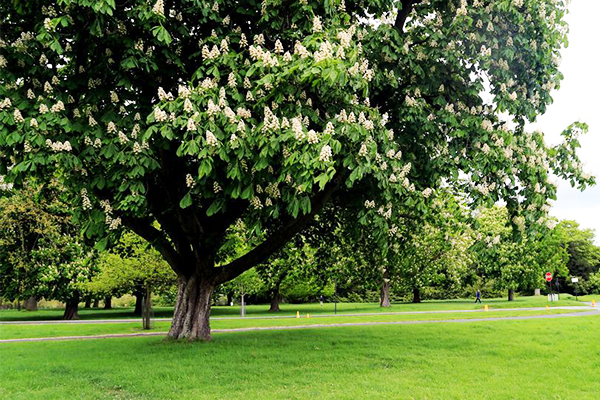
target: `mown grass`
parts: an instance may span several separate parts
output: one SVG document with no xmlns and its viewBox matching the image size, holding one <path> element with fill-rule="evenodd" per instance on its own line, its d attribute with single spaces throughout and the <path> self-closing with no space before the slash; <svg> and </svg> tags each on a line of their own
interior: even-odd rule
<svg viewBox="0 0 600 400">
<path fill-rule="evenodd" d="M 459 299 L 454 300 L 426 301 L 418 304 L 408 303 L 393 303 L 390 308 L 382 308 L 376 303 L 337 303 L 337 310 L 338 314 L 354 313 L 421 311 L 444 310 L 475 310 L 482 309 L 483 305 L 474 303 L 473 299 Z M 561 301 L 549 303 L 545 296 L 518 297 L 511 303 L 504 298 L 492 299 L 483 299 L 483 303 L 488 305 L 492 308 L 542 307 L 546 305 L 582 305 L 573 298 L 561 295 Z M 25 321 L 56 320 L 61 319 L 64 310 L 56 309 L 43 309 L 36 311 L 0 310 L 0 321 Z M 308 304 L 281 304 L 281 310 L 276 315 L 295 315 L 297 310 L 304 314 L 334 314 L 335 303 L 326 303 L 321 307 L 317 302 Z M 111 310 L 95 309 L 83 309 L 79 311 L 80 319 L 110 319 L 137 318 L 133 313 L 133 308 L 116 308 Z M 240 306 L 213 306 L 212 311 L 212 317 L 234 317 L 240 315 Z M 274 315 L 268 312 L 269 305 L 248 305 L 246 311 L 248 316 L 261 316 Z M 171 318 L 173 311 L 172 307 L 156 307 L 153 314 L 157 318 Z"/>
<path fill-rule="evenodd" d="M 215 334 L 213 343 L 172 343 L 155 337 L 80 341 L 0 344 L 0 398 L 13 400 L 92 399 L 397 399 L 439 400 L 552 399 L 597 400 L 600 392 L 600 348 L 598 341 L 600 318 L 595 317 L 518 321 L 491 321 L 456 324 L 407 325 Z"/>
<path fill-rule="evenodd" d="M 551 309 L 547 311 L 498 311 L 467 313 L 421 314 L 388 315 L 346 316 L 308 318 L 303 314 L 301 318 L 271 319 L 246 319 L 212 320 L 211 329 L 224 329 L 258 327 L 289 326 L 324 324 L 379 322 L 442 320 L 485 318 L 559 314 L 574 312 L 581 310 L 557 310 Z M 152 330 L 143 331 L 141 322 L 131 323 L 74 324 L 20 325 L 0 325 L 0 339 L 37 338 L 67 336 L 83 336 L 124 333 L 157 332 L 167 332 L 170 326 L 170 322 L 162 321 L 156 321 Z"/>
</svg>

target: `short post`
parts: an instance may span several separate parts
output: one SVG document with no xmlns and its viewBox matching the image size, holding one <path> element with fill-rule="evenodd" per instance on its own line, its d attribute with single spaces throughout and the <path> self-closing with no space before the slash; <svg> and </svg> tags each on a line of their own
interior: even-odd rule
<svg viewBox="0 0 600 400">
<path fill-rule="evenodd" d="M 486 312 L 489 311 L 489 305 L 485 304 L 487 305 L 484 305 L 484 309 Z"/>
<path fill-rule="evenodd" d="M 579 281 L 577 277 L 573 277 L 572 276 L 571 281 L 574 285 L 576 300 L 577 302 L 578 300 L 578 283 Z"/>
<path fill-rule="evenodd" d="M 337 315 L 337 278 L 334 282 L 334 314 Z"/>
<path fill-rule="evenodd" d="M 300 318 L 300 314 L 299 311 L 297 311 L 296 318 Z"/>
<path fill-rule="evenodd" d="M 147 283 L 145 292 L 143 300 L 143 308 L 142 312 L 143 316 L 143 329 L 148 330 L 152 329 L 152 322 L 151 320 L 152 316 L 151 293 L 151 288 L 149 283 Z"/>
<path fill-rule="evenodd" d="M 244 294 L 242 294 L 241 297 L 241 307 L 240 314 L 241 312 L 241 317 L 245 317 L 246 313 L 245 307 L 245 303 Z"/>
</svg>

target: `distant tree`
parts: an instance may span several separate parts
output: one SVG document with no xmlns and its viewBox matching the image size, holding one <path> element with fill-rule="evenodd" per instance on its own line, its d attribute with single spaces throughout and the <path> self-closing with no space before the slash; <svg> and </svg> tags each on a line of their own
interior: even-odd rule
<svg viewBox="0 0 600 400">
<path fill-rule="evenodd" d="M 63 199 L 62 189 L 57 185 L 40 186 L 30 181 L 20 190 L 12 190 L 9 196 L 0 198 L 0 296 L 9 300 L 23 300 L 32 297 L 61 301 L 67 303 L 63 319 L 78 319 L 78 304 L 81 298 L 81 284 L 89 280 L 97 271 L 93 252 L 80 235 L 80 227 L 73 222 L 70 209 Z"/>
<path fill-rule="evenodd" d="M 557 231 L 549 231 L 544 235 L 528 236 L 523 233 L 523 221 L 516 217 L 511 222 L 507 209 L 501 206 L 496 206 L 486 209 L 481 209 L 477 217 L 476 234 L 476 242 L 474 246 L 478 274 L 486 279 L 494 279 L 496 286 L 503 289 L 508 290 L 508 300 L 513 301 L 515 289 L 529 289 L 543 285 L 543 277 L 545 272 L 550 272 L 556 275 L 566 276 L 568 272 L 566 268 L 567 256 L 564 247 L 558 239 Z M 550 220 L 550 226 L 554 226 L 557 221 Z"/>
<path fill-rule="evenodd" d="M 558 224 L 557 229 L 559 239 L 566 247 L 568 258 L 567 267 L 571 276 L 579 277 L 587 280 L 591 274 L 597 272 L 600 268 L 600 248 L 594 244 L 594 232 L 589 229 L 581 229 L 576 221 L 564 220 Z"/>
<path fill-rule="evenodd" d="M 176 283 L 176 276 L 172 270 L 157 251 L 149 246 L 147 242 L 131 232 L 126 232 L 121 237 L 116 246 L 109 251 L 100 254 L 98 260 L 99 273 L 89 282 L 85 283 L 81 286 L 95 297 L 119 297 L 125 294 L 133 294 L 136 298 L 136 303 L 134 311 L 134 315 L 142 315 L 142 300 L 148 285 L 154 292 L 168 289 Z"/>
</svg>

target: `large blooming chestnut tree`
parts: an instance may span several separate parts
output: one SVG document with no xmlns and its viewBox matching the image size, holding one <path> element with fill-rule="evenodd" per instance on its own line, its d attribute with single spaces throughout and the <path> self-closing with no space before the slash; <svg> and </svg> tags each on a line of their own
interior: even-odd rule
<svg viewBox="0 0 600 400">
<path fill-rule="evenodd" d="M 152 243 L 178 275 L 179 291 L 169 338 L 210 339 L 210 299 L 215 286 L 228 281 L 261 262 L 305 228 L 331 198 L 362 200 L 356 218 L 375 227 L 383 244 L 400 210 L 392 204 L 427 213 L 426 197 L 442 183 L 465 190 L 475 204 L 503 199 L 511 212 L 528 226 L 544 226 L 547 200 L 557 193 L 549 178 L 551 171 L 583 187 L 593 179 L 582 174 L 575 152 L 583 125 L 573 125 L 564 131 L 565 143 L 555 147 L 546 146 L 542 132 L 525 132 L 525 124 L 544 111 L 561 78 L 558 67 L 560 49 L 566 44 L 565 2 L 561 0 L 388 0 L 359 1 L 329 0 L 215 0 L 58 0 L 53 3 L 35 0 L 8 0 L 0 2 L 0 156 L 3 185 L 19 185 L 31 175 L 44 179 L 58 173 L 64 186 L 79 198 L 74 203 L 88 235 L 110 240 L 124 225 Z M 237 224 L 262 241 L 236 260 L 222 260 L 217 255 L 230 229 Z"/>
</svg>

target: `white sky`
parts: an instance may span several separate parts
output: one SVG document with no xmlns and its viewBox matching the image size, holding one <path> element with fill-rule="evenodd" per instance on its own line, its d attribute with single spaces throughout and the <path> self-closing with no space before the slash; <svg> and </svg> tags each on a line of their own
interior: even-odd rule
<svg viewBox="0 0 600 400">
<path fill-rule="evenodd" d="M 600 14 L 600 0 L 574 0 L 570 3 L 567 21 L 570 26 L 569 37 L 569 47 L 562 51 L 562 61 L 560 69 L 564 76 L 560 89 L 551 93 L 555 102 L 547 108 L 547 112 L 532 125 L 530 129 L 539 129 L 545 133 L 547 143 L 554 144 L 561 142 L 560 133 L 570 124 L 575 121 L 582 121 L 590 126 L 589 132 L 580 138 L 581 147 L 578 153 L 584 165 L 584 171 L 595 175 L 599 184 L 581 192 L 571 187 L 570 183 L 561 180 L 558 190 L 557 200 L 554 204 L 550 214 L 560 219 L 568 219 L 577 221 L 584 228 L 596 229 L 596 244 L 600 246 L 600 88 L 600 77 L 598 73 L 600 65 L 600 24 L 597 19 Z"/>
</svg>

